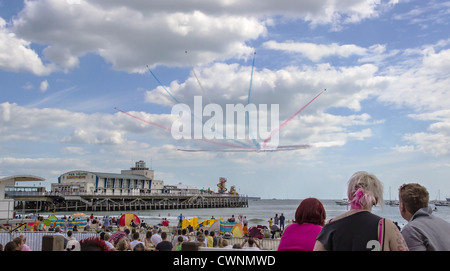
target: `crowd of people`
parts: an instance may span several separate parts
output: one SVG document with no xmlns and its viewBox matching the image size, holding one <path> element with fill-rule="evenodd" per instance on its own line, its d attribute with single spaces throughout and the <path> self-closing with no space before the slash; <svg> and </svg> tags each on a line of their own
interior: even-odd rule
<svg viewBox="0 0 450 271">
<path fill-rule="evenodd" d="M 90 237 L 78 240 L 74 236 L 72 230 L 68 230 L 65 235 L 62 228 L 58 227 L 54 228 L 54 235 L 59 235 L 63 236 L 63 247 L 65 251 L 162 251 L 181 251 L 183 247 L 183 243 L 189 242 L 197 246 L 202 247 L 229 248 L 259 250 L 260 246 L 258 242 L 252 238 L 245 238 L 242 243 L 230 245 L 226 237 L 217 232 L 200 229 L 196 230 L 189 227 L 183 229 L 178 228 L 170 235 L 164 230 L 164 227 L 142 227 L 126 227 L 118 231 L 110 231 L 109 227 L 104 228 L 105 230 L 100 232 L 98 237 Z M 26 238 L 23 234 L 7 243 L 4 247 L 0 244 L 0 250 L 9 251 L 32 251 L 26 244 Z M 141 238 L 141 232 L 145 232 L 145 237 Z"/>
<path fill-rule="evenodd" d="M 399 189 L 399 211 L 401 215 L 408 223 L 401 229 L 392 221 L 372 213 L 372 208 L 378 204 L 383 205 L 383 185 L 376 176 L 363 171 L 359 171 L 352 175 L 348 182 L 347 192 L 350 210 L 325 222 L 326 213 L 321 201 L 313 197 L 302 200 L 295 212 L 295 221 L 286 227 L 284 214 L 269 219 L 269 228 L 273 238 L 278 231 L 281 236 L 278 250 L 326 251 L 361 251 L 365 250 L 396 251 L 416 250 L 425 251 L 450 251 L 450 223 L 434 215 L 432 209 L 429 205 L 429 193 L 425 187 L 416 183 L 403 184 Z M 231 245 L 227 239 L 218 232 L 200 229 L 184 228 L 179 227 L 170 235 L 160 227 L 146 227 L 145 238 L 140 239 L 142 227 L 133 227 L 114 232 L 110 232 L 110 227 L 116 220 L 104 217 L 102 230 L 98 237 L 93 237 L 77 240 L 73 236 L 73 232 L 68 230 L 65 237 L 60 228 L 55 227 L 55 234 L 63 235 L 64 239 L 64 249 L 68 251 L 89 250 L 130 251 L 179 251 L 183 249 L 183 244 L 189 242 L 203 247 L 259 250 L 261 247 L 257 239 L 249 235 L 245 216 L 239 218 L 244 224 L 244 235 L 243 242 Z M 6 251 L 29 251 L 24 234 L 8 242 L 4 247 L 0 244 L 0 249 Z M 92 222 L 96 225 L 96 218 L 92 218 Z M 234 216 L 228 220 L 235 220 Z"/>
<path fill-rule="evenodd" d="M 302 201 L 295 212 L 295 222 L 286 228 L 281 238 L 278 250 L 350 251 L 376 250 L 380 251 L 450 251 L 450 223 L 434 215 L 432 209 L 429 205 L 429 193 L 425 187 L 416 183 L 403 184 L 399 189 L 399 211 L 401 215 L 408 223 L 401 229 L 391 220 L 383 218 L 372 213 L 372 207 L 378 204 L 383 205 L 383 185 L 376 176 L 363 171 L 359 171 L 353 174 L 348 182 L 347 194 L 349 201 L 350 210 L 326 222 L 326 213 L 322 204 L 317 198 L 309 198 Z"/>
</svg>

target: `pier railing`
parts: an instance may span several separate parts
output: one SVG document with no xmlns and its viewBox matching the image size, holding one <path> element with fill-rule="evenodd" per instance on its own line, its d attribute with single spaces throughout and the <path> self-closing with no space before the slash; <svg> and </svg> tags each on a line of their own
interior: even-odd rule
<svg viewBox="0 0 450 271">
<path fill-rule="evenodd" d="M 234 194 L 224 193 L 213 193 L 215 194 L 207 193 L 190 193 L 186 192 L 168 193 L 137 193 L 133 192 L 119 193 L 101 193 L 79 192 L 72 192 L 68 191 L 60 192 L 44 192 L 22 191 L 16 191 L 12 192 L 6 192 L 7 197 L 22 196 L 191 196 L 200 195 L 204 196 L 225 197 L 247 197 L 247 195 Z"/>
</svg>

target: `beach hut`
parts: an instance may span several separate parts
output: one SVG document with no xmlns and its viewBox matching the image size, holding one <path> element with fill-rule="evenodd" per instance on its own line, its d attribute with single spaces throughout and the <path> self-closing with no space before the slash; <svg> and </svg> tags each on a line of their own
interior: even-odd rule
<svg viewBox="0 0 450 271">
<path fill-rule="evenodd" d="M 131 224 L 131 220 L 133 220 L 136 224 L 140 224 L 141 222 L 138 216 L 132 213 L 125 213 L 127 214 L 123 214 L 119 219 L 119 226 L 130 226 Z"/>
</svg>

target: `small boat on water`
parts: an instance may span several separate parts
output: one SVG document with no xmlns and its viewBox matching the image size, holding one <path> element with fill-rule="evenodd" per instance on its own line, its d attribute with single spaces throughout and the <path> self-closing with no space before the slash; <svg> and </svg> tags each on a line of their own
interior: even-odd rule
<svg viewBox="0 0 450 271">
<path fill-rule="evenodd" d="M 335 201 L 335 203 L 338 205 L 342 205 L 340 206 L 344 205 L 348 205 L 349 203 L 349 202 L 347 198 L 343 198 L 345 199 Z"/>
<path fill-rule="evenodd" d="M 399 201 L 397 200 L 387 200 L 389 201 L 385 201 L 386 206 L 387 205 L 394 206 L 399 206 Z"/>
<path fill-rule="evenodd" d="M 449 204 L 447 201 L 435 201 L 434 204 L 436 206 L 450 206 L 450 202 Z"/>
</svg>

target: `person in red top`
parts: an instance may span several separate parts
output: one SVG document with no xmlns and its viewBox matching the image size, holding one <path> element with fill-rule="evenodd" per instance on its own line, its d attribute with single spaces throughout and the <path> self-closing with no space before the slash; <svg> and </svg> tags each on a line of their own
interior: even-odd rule
<svg viewBox="0 0 450 271">
<path fill-rule="evenodd" d="M 317 198 L 308 198 L 303 200 L 298 207 L 295 214 L 295 222 L 287 227 L 283 233 L 278 247 L 278 251 L 312 251 L 314 247 L 317 237 L 325 223 L 326 213 L 322 203 Z"/>
</svg>

